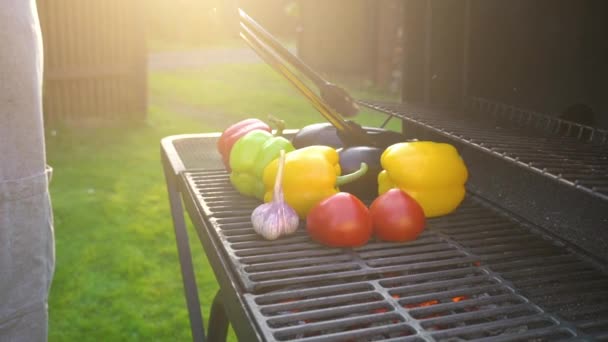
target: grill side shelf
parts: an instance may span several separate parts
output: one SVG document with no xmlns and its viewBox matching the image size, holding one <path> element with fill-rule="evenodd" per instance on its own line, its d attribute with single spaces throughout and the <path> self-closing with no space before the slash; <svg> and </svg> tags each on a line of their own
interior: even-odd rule
<svg viewBox="0 0 608 342">
<path fill-rule="evenodd" d="M 459 150 L 469 169 L 470 176 L 467 184 L 468 190 L 544 229 L 551 234 L 578 247 L 604 264 L 608 262 L 608 193 L 608 149 L 605 144 L 578 141 L 574 138 L 543 134 L 481 119 L 476 116 L 465 116 L 461 114 L 435 111 L 428 109 L 415 109 L 403 104 L 361 102 L 365 106 L 388 114 L 403 120 L 406 136 L 413 138 L 451 143 Z"/>
<path fill-rule="evenodd" d="M 429 222 L 429 227 L 419 239 L 405 245 L 377 242 L 352 250 L 326 248 L 311 241 L 302 229 L 294 235 L 277 241 L 265 241 L 254 233 L 250 221 L 251 211 L 260 203 L 238 194 L 232 187 L 224 170 L 198 170 L 184 173 L 186 181 L 196 195 L 204 219 L 221 243 L 243 288 L 252 313 L 267 326 L 263 330 L 268 340 L 285 341 L 295 339 L 321 341 L 354 338 L 404 341 L 488 338 L 494 340 L 527 336 L 546 339 L 574 337 L 574 330 L 520 294 L 494 268 L 495 257 L 505 243 L 484 246 L 491 249 L 487 253 L 475 254 L 475 242 L 468 246 L 452 240 L 450 228 L 467 236 L 468 230 L 487 226 L 499 228 L 513 222 L 497 219 L 496 213 L 481 207 L 477 202 L 469 200 L 454 214 Z M 509 264 L 513 258 L 508 257 L 497 265 Z M 542 240 L 538 235 L 531 240 Z"/>
</svg>

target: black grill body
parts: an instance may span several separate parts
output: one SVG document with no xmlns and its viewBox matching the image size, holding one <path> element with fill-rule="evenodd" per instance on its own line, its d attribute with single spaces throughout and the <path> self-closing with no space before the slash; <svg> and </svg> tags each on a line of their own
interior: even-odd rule
<svg viewBox="0 0 608 342">
<path fill-rule="evenodd" d="M 430 220 L 426 231 L 416 241 L 400 244 L 375 241 L 356 249 L 328 248 L 311 241 L 302 227 L 295 235 L 269 242 L 256 235 L 250 223 L 250 213 L 260 202 L 239 195 L 231 185 L 215 148 L 216 136 L 179 137 L 169 140 L 183 168 L 180 181 L 185 204 L 222 288 L 226 308 L 238 334 L 244 340 L 291 341 L 424 341 L 484 340 L 504 341 L 602 340 L 608 338 L 608 278 L 599 259 L 550 231 L 488 200 L 470 189 L 464 203 L 452 214 Z M 387 108 L 387 104 L 373 104 L 378 108 Z M 486 154 L 483 150 L 472 149 L 475 153 Z"/>
</svg>

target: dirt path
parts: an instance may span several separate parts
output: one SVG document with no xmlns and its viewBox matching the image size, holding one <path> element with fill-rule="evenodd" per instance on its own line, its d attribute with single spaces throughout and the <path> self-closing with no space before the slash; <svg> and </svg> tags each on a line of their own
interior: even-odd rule
<svg viewBox="0 0 608 342">
<path fill-rule="evenodd" d="M 189 70 L 199 69 L 208 65 L 237 63 L 252 64 L 263 63 L 262 59 L 257 55 L 249 47 L 220 48 L 179 51 L 155 52 L 148 55 L 148 71 Z M 295 45 L 286 47 L 295 55 L 296 51 Z"/>
<path fill-rule="evenodd" d="M 151 71 L 165 71 L 183 69 L 199 69 L 205 66 L 216 64 L 241 63 L 260 63 L 262 62 L 253 51 L 243 48 L 224 48 L 220 49 L 208 49 L 181 51 L 173 51 L 152 53 L 148 57 L 148 69 Z"/>
<path fill-rule="evenodd" d="M 207 49 L 180 51 L 157 52 L 149 54 L 148 59 L 148 71 L 176 71 L 199 70 L 205 67 L 210 66 L 224 64 L 259 64 L 264 62 L 250 49 L 246 48 L 227 48 Z M 150 104 L 162 107 L 185 116 L 199 119 L 204 118 L 206 124 L 212 128 L 218 130 L 225 127 L 225 114 L 218 111 L 214 111 L 208 112 L 200 108 L 183 103 L 179 101 L 167 99 L 161 97 L 149 96 Z M 291 51 L 295 53 L 295 48 L 290 48 Z"/>
<path fill-rule="evenodd" d="M 148 59 L 148 71 L 165 71 L 191 69 L 199 69 L 206 66 L 218 64 L 229 64 L 233 63 L 246 64 L 255 64 L 263 62 L 250 48 L 219 48 L 215 49 L 207 49 L 180 51 L 157 52 L 149 54 Z"/>
<path fill-rule="evenodd" d="M 207 49 L 180 51 L 157 52 L 149 54 L 148 59 L 148 71 L 170 71 L 199 70 L 205 67 L 214 65 L 235 63 L 242 64 L 253 64 L 262 63 L 262 61 L 252 50 L 245 48 L 219 48 L 215 49 Z M 208 112 L 196 107 L 174 100 L 167 99 L 160 97 L 150 96 L 149 99 L 151 105 L 163 107 L 173 112 L 181 114 L 188 117 L 199 119 L 204 118 L 205 122 L 213 129 L 219 130 L 225 126 L 225 119 L 224 114 L 216 111 Z"/>
</svg>

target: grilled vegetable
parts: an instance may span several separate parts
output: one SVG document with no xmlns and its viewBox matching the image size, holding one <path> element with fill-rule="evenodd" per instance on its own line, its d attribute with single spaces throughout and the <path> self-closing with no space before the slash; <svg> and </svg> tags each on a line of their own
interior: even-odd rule
<svg viewBox="0 0 608 342">
<path fill-rule="evenodd" d="M 362 199 L 372 199 L 377 196 L 378 188 L 378 183 L 377 178 L 382 169 L 380 162 L 380 158 L 383 152 L 383 149 L 372 147 L 359 146 L 342 149 L 339 154 L 340 165 L 343 173 L 347 174 L 356 171 L 360 166 L 362 162 L 368 164 L 368 170 L 366 174 L 357 180 L 339 187 L 341 191 L 350 193 Z"/>
<path fill-rule="evenodd" d="M 422 207 L 426 217 L 434 217 L 448 214 L 458 207 L 465 195 L 465 184 L 468 177 L 468 171 L 461 157 L 453 146 L 449 144 L 426 141 L 398 143 L 386 148 L 381 157 L 381 164 L 384 169 L 378 176 L 379 186 L 378 190 L 379 196 L 392 188 L 399 188 L 415 199 Z"/>
<path fill-rule="evenodd" d="M 314 241 L 333 247 L 354 247 L 363 245 L 369 240 L 372 234 L 372 223 L 368 208 L 356 197 L 351 194 L 342 192 L 331 196 L 323 200 L 314 206 L 310 211 L 306 219 L 307 230 Z"/>
<path fill-rule="evenodd" d="M 294 209 L 285 203 L 282 187 L 283 175 L 285 156 L 285 150 L 281 150 L 280 153 L 277 177 L 274 186 L 274 196 L 271 202 L 260 205 L 252 212 L 251 219 L 254 230 L 268 240 L 274 240 L 281 236 L 293 234 L 297 230 L 299 222 L 298 216 Z"/>
<path fill-rule="evenodd" d="M 374 233 L 378 238 L 385 241 L 402 242 L 416 239 L 420 233 L 424 230 L 426 221 L 423 209 L 415 200 L 400 189 L 391 189 L 374 200 L 370 207 L 370 211 Z"/>
<path fill-rule="evenodd" d="M 234 144 L 243 136 L 249 132 L 255 130 L 261 130 L 269 132 L 271 131 L 271 127 L 263 121 L 253 118 L 246 119 L 232 125 L 225 130 L 220 137 L 217 143 L 218 152 L 221 154 L 223 163 L 227 171 L 231 172 L 230 163 L 230 155 Z"/>
<path fill-rule="evenodd" d="M 299 130 L 292 140 L 293 145 L 298 149 L 304 147 L 316 145 L 323 145 L 336 148 L 366 145 L 356 139 L 350 139 L 349 136 L 339 133 L 335 127 L 329 123 L 319 123 L 306 126 Z M 372 146 L 384 149 L 393 144 L 404 141 L 405 137 L 401 133 L 385 129 L 365 126 L 362 127 L 353 121 L 346 121 L 348 125 L 356 127 L 366 132 L 373 142 Z"/>
<path fill-rule="evenodd" d="M 236 142 L 233 147 L 230 156 L 230 164 L 232 171 L 230 178 L 232 184 L 240 193 L 249 196 L 254 196 L 260 199 L 264 199 L 264 193 L 263 174 L 265 167 L 279 156 L 281 150 L 290 151 L 295 150 L 290 141 L 283 137 L 275 136 L 268 132 L 263 130 L 254 130 L 247 133 Z M 280 135 L 283 130 L 279 128 L 276 134 Z"/>
<path fill-rule="evenodd" d="M 324 199 L 339 192 L 337 187 L 357 179 L 365 174 L 367 170 L 367 165 L 362 163 L 359 170 L 351 174 L 340 176 L 341 172 L 338 152 L 333 148 L 326 146 L 309 146 L 286 154 L 283 189 L 285 193 L 285 200 L 298 214 L 300 218 L 304 219 L 312 207 Z M 265 203 L 271 201 L 273 195 L 272 191 L 277 172 L 278 162 L 275 158 L 264 170 L 263 180 L 266 192 L 264 198 Z"/>
<path fill-rule="evenodd" d="M 296 149 L 316 145 L 320 145 L 329 146 L 337 149 L 343 147 L 343 144 L 336 132 L 336 128 L 329 123 L 319 123 L 306 126 L 300 129 L 295 135 L 291 141 Z"/>
</svg>

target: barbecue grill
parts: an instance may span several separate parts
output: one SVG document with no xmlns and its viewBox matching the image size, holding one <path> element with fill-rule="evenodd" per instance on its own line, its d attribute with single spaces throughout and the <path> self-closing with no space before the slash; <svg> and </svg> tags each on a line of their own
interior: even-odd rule
<svg viewBox="0 0 608 342">
<path fill-rule="evenodd" d="M 276 241 L 266 241 L 254 233 L 249 217 L 259 201 L 241 196 L 232 186 L 215 147 L 219 134 L 178 135 L 163 139 L 161 147 L 193 336 L 197 341 L 205 338 L 188 243 L 182 204 L 191 219 L 221 287 L 212 306 L 208 336 L 209 340 L 224 339 L 228 320 L 242 341 L 459 341 L 463 340 L 507 341 L 608 340 L 608 131 L 524 107 L 533 99 L 536 106 L 556 101 L 544 95 L 553 85 L 537 90 L 533 87 L 512 95 L 508 87 L 484 87 L 485 78 L 480 76 L 487 66 L 473 63 L 483 52 L 475 42 L 483 41 L 486 52 L 507 41 L 514 45 L 520 32 L 557 40 L 553 35 L 532 30 L 533 22 L 519 21 L 501 23 L 500 39 L 491 44 L 470 29 L 488 21 L 487 13 L 502 13 L 514 5 L 520 11 L 554 4 L 564 12 L 576 7 L 585 18 L 575 30 L 603 30 L 606 1 L 446 1 L 407 0 L 405 6 L 405 47 L 403 101 L 398 104 L 359 100 L 359 104 L 400 121 L 406 138 L 447 142 L 457 147 L 470 171 L 465 202 L 452 214 L 428 220 L 427 228 L 417 240 L 405 244 L 374 241 L 355 249 L 328 248 L 312 241 L 302 228 L 295 234 Z M 518 70 L 534 68 L 528 63 L 547 51 L 530 47 L 525 58 L 514 58 Z M 513 82 L 513 69 L 494 70 L 494 82 Z M 599 84 L 595 78 L 606 74 L 607 65 L 588 75 L 588 84 Z M 598 54 L 606 53 L 606 39 L 594 41 Z M 591 102 L 601 109 L 603 98 L 590 96 Z M 569 64 L 555 64 L 569 73 Z"/>
</svg>

